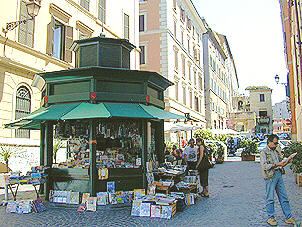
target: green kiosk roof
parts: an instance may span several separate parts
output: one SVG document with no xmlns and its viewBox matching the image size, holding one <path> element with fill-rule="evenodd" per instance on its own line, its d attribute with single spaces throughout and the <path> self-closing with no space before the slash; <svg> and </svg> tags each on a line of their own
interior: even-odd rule
<svg viewBox="0 0 302 227">
<path fill-rule="evenodd" d="M 83 103 L 73 103 L 55 104 L 50 106 L 46 108 L 42 107 L 28 116 L 11 123 L 5 125 L 6 128 L 12 128 L 35 129 L 40 129 L 40 121 L 51 120 L 73 120 L 80 119 L 113 118 L 131 118 L 154 119 L 185 119 L 185 117 L 180 115 L 174 114 L 151 105 L 149 106 L 143 104 L 127 103 L 102 103 L 94 104 L 81 102 Z"/>
</svg>

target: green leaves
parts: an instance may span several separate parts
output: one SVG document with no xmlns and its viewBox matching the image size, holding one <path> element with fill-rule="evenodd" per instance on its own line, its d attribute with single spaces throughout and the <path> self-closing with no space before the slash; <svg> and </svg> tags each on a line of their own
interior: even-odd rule
<svg viewBox="0 0 302 227">
<path fill-rule="evenodd" d="M 257 153 L 258 150 L 257 145 L 257 141 L 253 140 L 246 139 L 241 141 L 241 146 L 245 149 L 242 152 L 241 156 L 246 157 L 247 157 L 253 154 Z"/>
<path fill-rule="evenodd" d="M 23 156 L 22 154 L 26 151 L 22 151 L 22 150 L 21 146 L 17 146 L 17 145 L 12 146 L 0 144 L 0 160 L 5 163 L 8 168 L 8 166 L 9 160 L 14 157 L 18 157 L 23 158 Z"/>
<path fill-rule="evenodd" d="M 296 152 L 297 152 L 297 154 L 294 158 L 291 164 L 291 166 L 290 168 L 294 171 L 292 172 L 298 173 L 302 173 L 302 143 L 300 142 L 291 142 L 288 147 L 284 149 L 284 155 L 285 157 L 289 157 L 292 154 Z"/>
</svg>

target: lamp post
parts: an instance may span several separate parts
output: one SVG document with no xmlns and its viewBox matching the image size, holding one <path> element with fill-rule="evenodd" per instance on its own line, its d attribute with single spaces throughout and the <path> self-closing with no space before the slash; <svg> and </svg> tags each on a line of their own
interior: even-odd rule
<svg viewBox="0 0 302 227">
<path fill-rule="evenodd" d="M 38 15 L 41 5 L 41 0 L 29 0 L 28 4 L 27 2 L 26 4 L 27 12 L 30 17 L 30 18 L 19 21 L 10 22 L 6 24 L 6 27 L 2 29 L 3 32 L 6 38 L 7 32 L 13 30 L 17 27 L 22 24 L 25 24 L 27 21 L 32 20 Z"/>
</svg>

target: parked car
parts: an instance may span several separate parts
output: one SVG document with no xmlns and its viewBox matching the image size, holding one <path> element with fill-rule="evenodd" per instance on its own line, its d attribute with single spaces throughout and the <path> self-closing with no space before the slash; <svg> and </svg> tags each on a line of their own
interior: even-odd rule
<svg viewBox="0 0 302 227">
<path fill-rule="evenodd" d="M 289 134 L 287 133 L 277 133 L 277 134 L 279 138 L 279 140 L 290 140 L 291 139 Z"/>
<path fill-rule="evenodd" d="M 281 149 L 282 150 L 283 150 L 288 146 L 291 141 L 289 140 L 279 140 L 279 145 Z M 264 140 L 258 143 L 258 150 L 259 152 L 267 146 L 267 139 Z"/>
<path fill-rule="evenodd" d="M 267 145 L 267 140 L 262 140 L 264 141 L 259 142 L 257 146 L 258 148 L 258 152 L 262 151 Z"/>
<path fill-rule="evenodd" d="M 291 140 L 279 140 L 279 144 L 281 148 L 281 150 L 283 150 L 287 147 L 288 147 L 291 142 Z"/>
<path fill-rule="evenodd" d="M 261 141 L 265 139 L 264 134 L 265 133 L 257 133 L 256 136 L 260 141 L 261 139 Z"/>
</svg>

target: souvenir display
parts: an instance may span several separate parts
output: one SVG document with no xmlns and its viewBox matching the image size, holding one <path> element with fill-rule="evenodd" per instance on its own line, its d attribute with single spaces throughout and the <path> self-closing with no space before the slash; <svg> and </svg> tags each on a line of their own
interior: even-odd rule
<svg viewBox="0 0 302 227">
<path fill-rule="evenodd" d="M 125 121 L 119 121 L 111 122 L 101 121 L 97 124 L 96 133 L 96 159 L 97 167 L 99 170 L 98 174 L 100 180 L 106 180 L 109 176 L 108 168 L 139 168 L 142 164 L 142 137 L 139 128 L 139 122 L 132 120 Z M 59 139 L 68 139 L 68 157 L 66 161 L 57 164 L 53 164 L 53 168 L 76 168 L 89 169 L 89 142 L 88 123 L 84 121 L 76 121 L 63 124 L 63 122 L 58 123 L 55 128 L 55 136 Z M 67 137 L 65 132 L 70 132 L 69 136 Z"/>
<path fill-rule="evenodd" d="M 25 200 L 11 201 L 7 202 L 6 212 L 9 213 L 27 214 L 33 212 L 33 211 L 37 213 L 47 210 L 43 204 L 41 199 L 40 198 L 36 200 Z"/>
<path fill-rule="evenodd" d="M 152 195 L 154 196 L 146 195 L 144 196 L 134 200 L 132 206 L 132 210 L 131 215 L 134 216 L 161 218 L 170 219 L 176 212 L 176 204 L 178 197 L 174 195 L 169 195 L 157 193 L 158 194 Z"/>
<path fill-rule="evenodd" d="M 80 202 L 80 193 L 78 192 L 66 191 L 50 190 L 49 195 L 49 201 L 55 203 L 75 204 L 79 204 Z M 90 196 L 85 194 L 85 201 L 87 196 Z"/>
<path fill-rule="evenodd" d="M 97 205 L 107 205 L 108 203 L 108 193 L 106 192 L 98 192 L 97 195 Z"/>
<path fill-rule="evenodd" d="M 86 209 L 87 211 L 91 211 L 95 212 L 97 209 L 97 197 L 89 197 L 87 200 L 86 205 Z"/>
<path fill-rule="evenodd" d="M 30 184 L 37 185 L 42 184 L 44 183 L 47 176 L 48 176 L 45 172 L 45 168 L 41 166 L 35 166 L 37 167 L 32 167 L 31 171 L 29 171 L 25 174 L 27 175 L 20 175 L 20 173 L 18 172 L 11 172 L 8 178 L 6 178 L 6 183 L 9 184 Z"/>
</svg>

